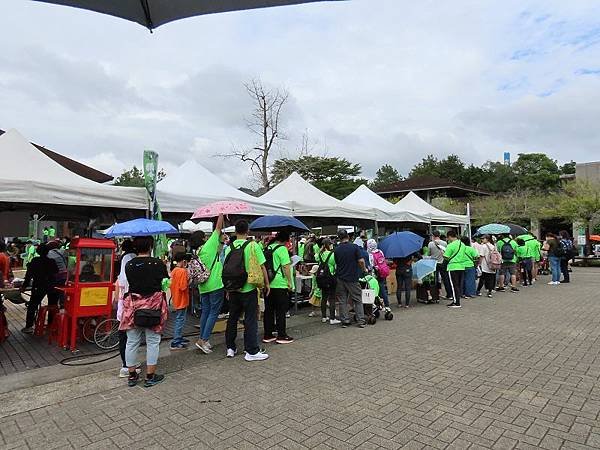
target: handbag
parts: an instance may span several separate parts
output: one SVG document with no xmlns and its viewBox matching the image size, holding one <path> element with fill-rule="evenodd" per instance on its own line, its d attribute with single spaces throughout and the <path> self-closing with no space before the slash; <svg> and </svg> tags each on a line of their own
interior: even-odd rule
<svg viewBox="0 0 600 450">
<path fill-rule="evenodd" d="M 134 324 L 136 327 L 147 328 L 151 328 L 159 325 L 161 321 L 161 309 L 137 309 L 134 313 Z"/>
</svg>

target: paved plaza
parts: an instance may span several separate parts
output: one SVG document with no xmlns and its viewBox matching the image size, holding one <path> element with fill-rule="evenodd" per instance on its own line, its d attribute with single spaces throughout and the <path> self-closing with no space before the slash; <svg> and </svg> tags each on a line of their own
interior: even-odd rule
<svg viewBox="0 0 600 450">
<path fill-rule="evenodd" d="M 449 310 L 441 305 L 423 305 L 398 312 L 393 322 L 379 321 L 374 327 L 341 329 L 319 324 L 293 323 L 291 329 L 299 339 L 291 345 L 268 346 L 271 357 L 267 362 L 246 363 L 242 357 L 226 360 L 222 345 L 209 357 L 189 350 L 184 357 L 185 364 L 163 365 L 169 372 L 164 383 L 150 389 L 130 388 L 110 370 L 11 392 L 0 394 L 0 448 L 220 448 L 253 449 L 282 448 L 364 449 L 429 448 L 546 448 L 600 448 L 600 270 L 581 268 L 573 274 L 574 283 L 555 287 L 542 284 L 517 294 L 497 294 L 494 300 L 483 298 L 465 301 L 462 310 Z"/>
</svg>

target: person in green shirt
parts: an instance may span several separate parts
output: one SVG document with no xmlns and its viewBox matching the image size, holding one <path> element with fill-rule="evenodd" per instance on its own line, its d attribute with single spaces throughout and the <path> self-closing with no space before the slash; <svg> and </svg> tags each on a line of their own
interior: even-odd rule
<svg viewBox="0 0 600 450">
<path fill-rule="evenodd" d="M 246 361 L 259 361 L 268 359 L 269 355 L 260 349 L 258 343 L 258 303 L 257 286 L 247 282 L 237 291 L 228 291 L 229 305 L 229 316 L 226 328 L 226 355 L 229 359 L 236 355 L 236 343 L 238 322 L 243 311 L 244 314 L 244 344 Z M 244 264 L 247 271 L 250 266 L 252 253 L 261 267 L 263 274 L 265 289 L 265 298 L 270 294 L 270 286 L 265 264 L 266 260 L 261 246 L 254 242 L 250 242 L 244 249 Z M 249 223 L 244 220 L 238 220 L 235 225 L 236 238 L 227 248 L 225 252 L 225 266 L 227 263 L 227 258 L 233 248 L 240 249 L 248 240 Z"/>
<path fill-rule="evenodd" d="M 471 244 L 471 239 L 467 236 L 463 236 L 461 240 L 465 246 L 465 254 L 469 257 L 464 263 L 464 269 L 465 271 L 463 289 L 463 297 L 468 298 L 474 298 L 477 294 L 476 284 L 477 278 L 477 274 L 476 263 L 479 259 L 479 253 Z"/>
<path fill-rule="evenodd" d="M 456 232 L 454 230 L 450 230 L 447 234 L 448 244 L 444 252 L 444 258 L 447 263 L 447 270 L 449 274 L 452 293 L 452 303 L 447 306 L 450 308 L 460 308 L 461 306 L 460 302 L 462 295 L 465 271 L 465 267 L 472 258 L 467 254 L 466 247 L 458 237 Z"/>
<path fill-rule="evenodd" d="M 511 292 L 515 293 L 520 290 L 516 287 L 517 255 L 518 244 L 508 235 L 502 235 L 500 240 L 497 243 L 497 250 L 503 256 L 503 261 L 499 276 L 499 286 L 496 290 L 503 293 L 506 289 L 506 285 L 505 280 L 510 279 Z M 512 253 L 512 259 L 506 256 Z M 511 253 L 509 246 L 513 248 Z M 503 252 L 505 245 L 507 246 Z"/>
<path fill-rule="evenodd" d="M 298 244 L 298 253 L 297 253 L 301 260 L 302 262 L 304 258 L 306 239 L 305 238 L 301 238 Z"/>
<path fill-rule="evenodd" d="M 44 227 L 43 232 L 43 243 L 49 242 L 48 241 L 49 235 L 49 231 L 48 227 Z"/>
<path fill-rule="evenodd" d="M 341 323 L 341 321 L 336 319 L 336 302 L 335 287 L 322 290 L 321 303 L 322 322 L 325 323 L 329 322 L 332 325 L 336 325 Z M 333 252 L 333 242 L 328 238 L 324 238 L 322 242 L 322 246 L 320 250 L 316 255 L 316 258 L 319 265 L 327 261 L 328 268 L 331 275 L 335 276 L 336 268 L 335 258 Z M 329 305 L 329 317 L 327 317 L 327 305 Z"/>
<path fill-rule="evenodd" d="M 517 246 L 518 245 L 516 253 L 520 267 L 521 279 L 523 287 L 532 286 L 532 276 L 533 260 L 531 251 L 531 247 L 528 247 L 524 239 L 519 238 L 516 240 Z"/>
<path fill-rule="evenodd" d="M 55 239 L 56 235 L 56 229 L 52 225 L 48 227 L 48 239 L 51 240 Z"/>
<path fill-rule="evenodd" d="M 531 233 L 529 233 L 518 237 L 524 241 L 528 249 L 529 256 L 532 262 L 532 285 L 536 280 L 539 268 L 539 262 L 541 259 L 541 242 Z"/>
<path fill-rule="evenodd" d="M 209 278 L 203 283 L 199 284 L 199 289 L 201 302 L 200 333 L 199 338 L 195 345 L 202 351 L 207 354 L 212 352 L 212 347 L 209 340 L 215 325 L 223 303 L 224 295 L 222 277 L 223 265 L 220 259 L 221 233 L 224 222 L 223 213 L 218 218 L 214 229 L 208 240 L 201 246 L 198 252 L 198 256 L 200 260 L 207 268 L 210 272 Z"/>
<path fill-rule="evenodd" d="M 286 245 L 290 238 L 290 232 L 281 230 L 267 247 L 267 255 L 272 255 L 272 268 L 275 274 L 273 278 L 270 282 L 270 291 L 269 295 L 265 297 L 265 307 L 263 323 L 264 325 L 264 332 L 263 343 L 268 343 L 275 342 L 279 344 L 287 344 L 293 342 L 293 338 L 288 335 L 286 329 L 286 316 L 289 306 L 289 293 L 293 288 L 291 265 L 291 259 L 288 251 Z M 277 339 L 273 335 L 273 331 L 277 331 Z"/>
</svg>

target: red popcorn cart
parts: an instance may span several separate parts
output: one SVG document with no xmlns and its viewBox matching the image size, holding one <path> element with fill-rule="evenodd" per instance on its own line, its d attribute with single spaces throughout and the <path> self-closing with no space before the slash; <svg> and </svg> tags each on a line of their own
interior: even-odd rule
<svg viewBox="0 0 600 450">
<path fill-rule="evenodd" d="M 113 317 L 113 274 L 116 246 L 113 241 L 104 239 L 78 238 L 71 241 L 68 256 L 68 277 L 65 287 L 60 289 L 65 293 L 65 304 L 64 311 L 58 319 L 55 329 L 56 339 L 62 347 L 69 347 L 71 351 L 75 350 L 78 333 L 87 341 L 94 342 L 101 348 L 113 348 L 118 341 L 117 335 L 118 323 Z"/>
</svg>

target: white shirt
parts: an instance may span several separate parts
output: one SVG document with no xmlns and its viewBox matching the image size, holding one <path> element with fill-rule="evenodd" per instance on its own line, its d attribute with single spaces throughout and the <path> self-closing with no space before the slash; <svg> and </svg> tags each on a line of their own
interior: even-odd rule
<svg viewBox="0 0 600 450">
<path fill-rule="evenodd" d="M 494 248 L 493 244 L 489 243 L 480 245 L 479 254 L 482 258 L 480 261 L 480 265 L 482 272 L 487 273 L 495 273 L 496 271 L 490 268 L 489 263 L 490 255 Z"/>
</svg>

